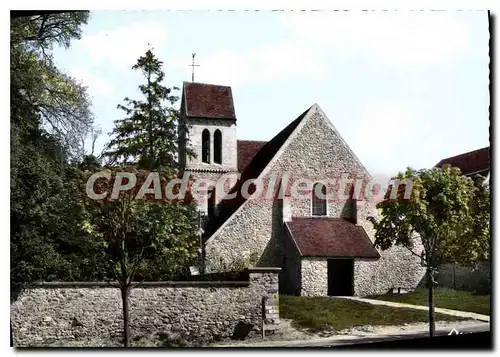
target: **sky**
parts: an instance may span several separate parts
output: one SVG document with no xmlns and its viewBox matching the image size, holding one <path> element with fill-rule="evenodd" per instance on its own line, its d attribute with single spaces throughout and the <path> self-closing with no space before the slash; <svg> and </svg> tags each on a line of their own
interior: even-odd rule
<svg viewBox="0 0 500 357">
<path fill-rule="evenodd" d="M 191 81 L 191 54 L 196 52 L 195 82 L 231 85 L 237 118 L 237 138 L 249 140 L 269 140 L 311 105 L 317 103 L 372 175 L 393 175 L 409 166 L 418 169 L 431 167 L 444 158 L 489 146 L 489 89 L 488 20 L 486 11 L 360 11 L 282 12 L 260 11 L 97 11 L 92 13 L 81 39 L 74 41 L 70 49 L 56 48 L 53 56 L 59 67 L 86 85 L 91 96 L 95 121 L 104 133 L 97 141 L 96 153 L 100 153 L 117 119 L 123 118 L 123 112 L 116 108 L 126 96 L 139 98 L 137 87 L 141 82 L 141 74 L 130 69 L 136 61 L 151 45 L 156 56 L 165 63 L 166 85 L 182 87 L 182 81 Z"/>
</svg>

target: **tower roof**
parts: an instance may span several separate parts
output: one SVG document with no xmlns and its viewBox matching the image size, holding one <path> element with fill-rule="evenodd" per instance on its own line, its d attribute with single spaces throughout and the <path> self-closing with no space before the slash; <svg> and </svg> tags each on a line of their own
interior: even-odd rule
<svg viewBox="0 0 500 357">
<path fill-rule="evenodd" d="M 233 101 L 231 87 L 210 84 L 191 82 L 184 82 L 182 97 L 186 118 L 196 118 L 219 119 L 236 120 L 236 118 Z"/>
</svg>

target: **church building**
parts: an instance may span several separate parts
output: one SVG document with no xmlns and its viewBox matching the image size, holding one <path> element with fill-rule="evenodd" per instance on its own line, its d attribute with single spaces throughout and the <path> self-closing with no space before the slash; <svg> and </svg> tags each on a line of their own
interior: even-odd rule
<svg viewBox="0 0 500 357">
<path fill-rule="evenodd" d="M 280 294 L 319 296 L 351 295 L 362 296 L 386 293 L 391 290 L 414 290 L 426 272 L 419 259 L 403 247 L 394 247 L 383 252 L 373 247 L 375 231 L 366 217 L 379 215 L 374 202 L 353 194 L 354 186 L 347 188 L 347 195 L 328 196 L 340 188 L 336 181 L 341 177 L 369 181 L 371 176 L 319 106 L 315 103 L 307 109 L 267 142 L 237 139 L 237 119 L 231 87 L 185 81 L 182 92 L 179 138 L 179 156 L 182 169 L 195 180 L 223 181 L 223 186 L 212 185 L 208 188 L 210 197 L 198 203 L 205 217 L 204 228 L 202 267 L 205 272 L 235 270 L 246 264 L 261 267 L 280 267 Z M 312 187 L 303 190 L 299 198 L 295 184 L 299 180 L 312 182 Z M 242 194 L 246 191 L 254 194 L 251 198 Z"/>
</svg>

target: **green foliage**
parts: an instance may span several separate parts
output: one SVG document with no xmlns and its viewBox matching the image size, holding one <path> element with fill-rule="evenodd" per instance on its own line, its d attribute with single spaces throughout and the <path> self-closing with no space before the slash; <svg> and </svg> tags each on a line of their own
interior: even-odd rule
<svg viewBox="0 0 500 357">
<path fill-rule="evenodd" d="M 108 201 L 103 205 L 98 203 L 99 215 L 94 215 L 94 227 L 107 243 L 109 257 L 118 267 L 117 278 L 126 286 L 133 278 L 152 279 L 167 279 L 180 269 L 195 262 L 198 245 L 198 223 L 196 209 L 190 202 L 173 202 L 162 200 L 158 202 L 147 200 L 140 201 L 133 199 L 134 193 L 129 192 L 120 196 L 115 202 Z M 165 75 L 162 69 L 163 63 L 155 57 L 152 51 L 148 50 L 131 69 L 141 71 L 146 81 L 138 87 L 144 98 L 140 100 L 125 98 L 125 104 L 117 107 L 125 112 L 126 117 L 116 121 L 111 140 L 108 144 L 103 156 L 109 159 L 109 165 L 119 164 L 140 169 L 154 170 L 171 179 L 178 174 L 178 111 L 172 107 L 179 98 L 171 93 L 179 88 L 169 88 L 163 85 Z"/>
<path fill-rule="evenodd" d="M 81 140 L 91 128 L 93 121 L 93 117 L 90 108 L 90 101 L 86 92 L 86 88 L 72 78 L 60 71 L 54 64 L 51 51 L 54 45 L 69 47 L 71 40 L 81 38 L 81 26 L 88 21 L 88 12 L 74 12 L 72 13 L 48 14 L 15 19 L 11 21 L 10 71 L 11 77 L 11 111 L 34 114 L 29 120 L 36 126 L 41 126 L 58 139 L 68 155 L 74 158 L 81 154 Z M 26 120 L 27 116 L 11 115 L 11 123 Z"/>
<path fill-rule="evenodd" d="M 134 173 L 138 178 L 138 182 L 135 188 L 121 193 L 117 199 L 107 199 L 102 201 L 86 200 L 87 209 L 90 214 L 86 223 L 86 227 L 96 239 L 101 240 L 107 260 L 114 268 L 114 279 L 118 280 L 123 286 L 129 286 L 133 279 L 150 280 L 163 280 L 168 279 L 181 268 L 195 263 L 198 245 L 197 229 L 197 212 L 194 206 L 188 202 L 169 202 L 164 199 L 157 201 L 150 197 L 145 196 L 143 200 L 136 199 L 136 195 L 146 178 L 147 172 L 136 170 L 130 167 L 115 167 L 113 172 L 120 172 L 125 171 Z M 110 190 L 117 176 L 113 174 L 111 180 L 107 182 L 105 190 Z M 102 188 L 96 186 L 95 191 L 103 192 Z"/>
<path fill-rule="evenodd" d="M 382 218 L 378 221 L 371 217 L 376 232 L 374 245 L 384 250 L 394 245 L 402 245 L 415 255 L 420 255 L 414 250 L 416 241 L 420 240 L 423 250 L 420 254 L 421 260 L 426 267 L 429 314 L 429 335 L 433 338 L 435 331 L 435 318 L 433 296 L 437 267 L 443 262 L 454 262 L 466 265 L 487 258 L 489 247 L 489 193 L 484 186 L 462 175 L 459 169 L 446 166 L 442 168 L 435 168 L 416 171 L 408 168 L 405 173 L 399 173 L 396 179 L 406 183 L 395 191 L 395 197 L 390 196 L 389 191 L 384 200 L 377 205 L 381 212 Z M 405 189 L 411 184 L 410 197 L 405 197 Z"/>
<path fill-rule="evenodd" d="M 230 260 L 221 257 L 217 260 L 213 266 L 214 271 L 219 273 L 226 272 L 234 272 L 243 271 L 243 270 L 251 267 L 255 267 L 258 263 L 260 256 L 259 251 L 252 250 L 249 255 L 244 255 L 236 257 Z"/>
<path fill-rule="evenodd" d="M 141 71 L 145 79 L 145 84 L 139 85 L 139 90 L 144 96 L 143 100 L 124 98 L 125 104 L 117 107 L 125 112 L 126 118 L 115 121 L 115 128 L 111 134 L 113 138 L 107 146 L 104 156 L 110 159 L 110 163 L 137 164 L 140 168 L 156 169 L 160 167 L 169 168 L 177 168 L 178 136 L 177 138 L 179 112 L 172 107 L 178 100 L 178 96 L 172 94 L 173 91 L 178 91 L 177 87 L 169 88 L 163 85 L 165 75 L 162 69 L 163 63 L 155 57 L 150 49 L 136 61 L 138 62 L 131 68 Z"/>
<path fill-rule="evenodd" d="M 72 40 L 81 38 L 81 26 L 87 23 L 89 16 L 89 11 L 75 11 L 63 13 L 46 14 L 24 17 L 19 17 L 11 21 L 11 42 L 19 46 L 23 46 L 31 50 L 37 50 L 42 49 L 46 51 L 52 49 L 55 44 L 69 48 L 70 44 Z"/>
<path fill-rule="evenodd" d="M 197 212 L 191 202 L 166 202 L 166 197 L 161 195 L 157 202 L 155 196 L 145 195 L 143 199 L 138 199 L 137 195 L 150 173 L 128 167 L 114 167 L 116 173 L 130 172 L 136 177 L 137 184 L 129 190 L 120 192 L 118 196 L 95 200 L 89 198 L 85 200 L 87 210 L 90 214 L 84 226 L 91 235 L 101 243 L 105 257 L 106 266 L 110 268 L 113 280 L 117 281 L 120 286 L 123 307 L 124 337 L 124 347 L 130 346 L 128 295 L 135 280 L 157 280 L 168 279 L 180 269 L 195 262 L 197 250 Z M 94 192 L 108 192 L 114 186 L 117 179 L 124 183 L 120 176 L 114 174 L 107 180 L 102 180 L 94 186 Z M 85 180 L 79 186 L 85 186 Z"/>
<path fill-rule="evenodd" d="M 92 155 L 83 155 L 83 138 L 93 131 L 89 100 L 84 87 L 57 69 L 52 60 L 51 48 L 56 45 L 69 46 L 71 40 L 80 38 L 82 26 L 88 19 L 88 12 L 73 13 L 35 16 L 13 20 L 11 24 L 11 276 L 13 283 L 18 284 L 34 281 L 77 281 L 120 279 L 124 277 L 130 282 L 133 277 L 150 280 L 167 279 L 178 269 L 194 262 L 198 241 L 196 211 L 192 205 L 175 202 L 130 201 L 125 195 L 114 202 L 89 202 L 81 185 L 88 177 L 87 173 L 102 170 L 100 159 Z M 146 104 L 131 100 L 127 102 L 131 109 L 131 120 L 144 124 L 148 139 L 147 150 L 153 145 L 155 168 L 162 172 L 175 172 L 177 147 L 176 112 L 162 105 L 166 101 L 172 104 L 178 99 L 167 88 L 160 85 L 164 75 L 161 71 L 161 64 L 149 51 L 134 68 L 143 70 L 149 85 L 140 87 L 147 99 Z M 149 151 L 140 151 L 132 141 L 123 140 L 118 146 L 125 152 L 136 152 L 139 164 L 149 168 Z"/>
<path fill-rule="evenodd" d="M 393 244 L 404 246 L 413 252 L 416 241 L 420 240 L 425 250 L 424 261 L 428 267 L 433 268 L 443 261 L 455 262 L 463 264 L 470 264 L 476 261 L 487 258 L 490 237 L 489 228 L 489 192 L 480 184 L 462 175 L 457 168 L 443 167 L 417 171 L 410 169 L 398 175 L 397 179 L 401 180 L 410 179 L 413 183 L 411 197 L 407 199 L 403 197 L 405 185 L 398 192 L 397 197 L 392 199 L 387 196 L 385 200 L 378 204 L 382 217 L 379 221 L 370 218 L 376 230 L 375 246 L 388 250 Z"/>
<path fill-rule="evenodd" d="M 80 227 L 85 212 L 78 200 L 71 182 L 78 173 L 78 168 L 68 163 L 81 152 L 80 139 L 92 124 L 92 118 L 85 89 L 56 68 L 52 61 L 51 49 L 55 45 L 69 46 L 70 40 L 80 38 L 81 26 L 87 21 L 88 12 L 81 13 L 44 15 L 16 19 L 11 21 L 11 70 L 11 175 L 11 281 L 15 284 L 45 280 L 93 280 L 105 278 L 105 269 L 101 267 L 99 244 Z"/>
</svg>

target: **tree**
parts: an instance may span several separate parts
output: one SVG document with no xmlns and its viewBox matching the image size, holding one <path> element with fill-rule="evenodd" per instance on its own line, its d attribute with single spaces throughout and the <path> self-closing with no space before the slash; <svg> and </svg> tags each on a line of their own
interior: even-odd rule
<svg viewBox="0 0 500 357">
<path fill-rule="evenodd" d="M 85 134 L 92 125 L 90 105 L 85 88 L 57 69 L 53 62 L 51 50 L 54 45 L 61 45 L 67 48 L 72 40 L 80 38 L 82 25 L 88 20 L 88 12 L 73 13 L 43 14 L 14 19 L 11 23 L 10 57 L 11 61 L 11 174 L 11 280 L 14 285 L 32 281 L 63 280 L 81 280 L 102 279 L 106 274 L 100 269 L 98 248 L 82 228 L 82 218 L 86 214 L 77 200 L 71 182 L 79 170 L 69 162 L 80 152 L 80 136 Z"/>
<path fill-rule="evenodd" d="M 111 192 L 116 180 L 122 184 L 137 178 L 136 183 L 132 189 L 120 192 L 118 198 L 109 197 L 97 200 L 87 199 L 86 203 L 91 214 L 85 224 L 89 232 L 102 241 L 107 262 L 113 267 L 113 277 L 118 283 L 121 293 L 123 308 L 124 334 L 124 345 L 129 347 L 129 308 L 128 299 L 130 290 L 145 280 L 167 279 L 181 268 L 193 264 L 196 258 L 198 241 L 197 236 L 196 212 L 192 206 L 192 196 L 187 193 L 183 199 L 175 200 L 164 196 L 156 197 L 146 193 L 142 198 L 138 196 L 142 187 L 146 188 L 160 184 L 163 188 L 172 177 L 155 180 L 155 174 L 129 167 L 117 167 L 112 171 L 108 171 L 110 180 L 102 179 L 94 184 L 95 193 Z M 180 187 L 176 186 L 173 191 L 177 193 Z M 119 176 L 125 171 L 125 176 Z"/>
<path fill-rule="evenodd" d="M 156 169 L 160 167 L 176 169 L 178 165 L 177 157 L 178 147 L 178 111 L 172 107 L 180 98 L 170 93 L 179 89 L 178 87 L 169 88 L 163 85 L 165 75 L 162 69 L 162 62 L 156 58 L 152 51 L 148 50 L 144 55 L 140 57 L 132 68 L 134 70 L 140 70 L 145 78 L 145 84 L 139 85 L 139 90 L 144 96 L 143 100 L 124 98 L 125 104 L 117 107 L 126 113 L 126 118 L 115 121 L 115 128 L 111 134 L 113 137 L 107 146 L 104 156 L 110 159 L 110 163 L 136 164 L 143 168 Z"/>
<path fill-rule="evenodd" d="M 81 226 L 86 213 L 76 195 L 78 191 L 71 184 L 72 180 L 81 174 L 80 169 L 66 162 L 64 153 L 57 140 L 46 133 L 33 132 L 34 142 L 22 140 L 18 137 L 26 137 L 17 126 L 12 126 L 11 167 L 11 281 L 16 285 L 34 281 L 74 281 L 102 279 L 106 276 L 99 262 L 99 248 Z"/>
<path fill-rule="evenodd" d="M 72 78 L 60 71 L 54 64 L 51 51 L 55 44 L 69 49 L 71 41 L 81 37 L 81 26 L 87 23 L 89 15 L 87 11 L 72 12 L 53 14 L 43 14 L 15 19 L 11 21 L 11 43 L 10 47 L 11 81 L 11 110 L 23 108 L 36 113 L 38 124 L 58 139 L 68 155 L 74 157 L 81 147 L 81 137 L 87 133 L 93 122 L 93 118 L 90 108 L 90 101 L 85 87 Z M 13 116 L 10 121 L 21 120 L 18 116 Z"/>
<path fill-rule="evenodd" d="M 182 202 L 173 201 L 166 197 L 156 197 L 154 201 L 136 199 L 137 189 L 122 192 L 117 199 L 105 200 L 99 204 L 91 203 L 93 229 L 107 244 L 106 254 L 115 267 L 115 278 L 118 282 L 122 293 L 124 320 L 124 339 L 125 347 L 129 345 L 128 316 L 128 296 L 134 279 L 167 279 L 180 268 L 193 264 L 196 258 L 198 225 L 197 212 L 191 196 L 187 196 Z M 178 177 L 178 111 L 171 107 L 179 98 L 171 94 L 172 89 L 162 85 L 165 75 L 162 70 L 162 63 L 150 50 L 140 57 L 132 69 L 141 71 L 147 82 L 138 87 L 144 97 L 143 101 L 125 98 L 125 105 L 117 106 L 126 113 L 126 118 L 115 121 L 115 128 L 111 134 L 113 138 L 107 145 L 103 156 L 109 159 L 108 165 L 114 172 L 108 187 L 113 187 L 119 170 L 130 170 L 138 180 L 135 186 L 156 175 L 158 181 L 148 182 L 165 187 L 168 181 Z"/>
<path fill-rule="evenodd" d="M 472 179 L 462 176 L 459 169 L 447 166 L 441 169 L 435 168 L 416 171 L 408 168 L 405 173 L 399 173 L 387 192 L 384 200 L 377 205 L 382 217 L 378 222 L 374 217 L 368 217 L 376 229 L 375 246 L 385 250 L 396 244 L 405 247 L 415 255 L 421 258 L 426 270 L 429 312 L 429 333 L 432 338 L 435 331 L 433 293 L 436 271 L 440 263 L 446 261 L 467 264 L 487 258 L 489 247 L 489 194 L 482 185 L 475 184 Z M 423 248 L 422 252 L 414 251 L 419 241 Z M 404 195 L 407 188 L 411 188 L 409 197 Z M 396 195 L 390 195 L 393 188 Z"/>
</svg>

